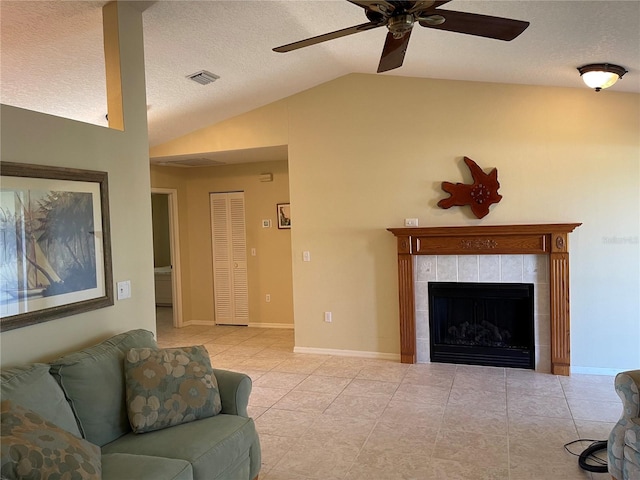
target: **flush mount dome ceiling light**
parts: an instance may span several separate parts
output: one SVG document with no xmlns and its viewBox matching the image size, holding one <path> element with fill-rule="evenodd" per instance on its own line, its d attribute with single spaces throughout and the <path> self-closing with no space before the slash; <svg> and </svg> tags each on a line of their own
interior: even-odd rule
<svg viewBox="0 0 640 480">
<path fill-rule="evenodd" d="M 616 83 L 618 79 L 622 77 L 628 71 L 623 67 L 617 65 L 605 63 L 601 63 L 597 64 L 590 64 L 577 68 L 585 84 L 591 88 L 594 88 L 596 92 L 609 87 Z"/>
</svg>

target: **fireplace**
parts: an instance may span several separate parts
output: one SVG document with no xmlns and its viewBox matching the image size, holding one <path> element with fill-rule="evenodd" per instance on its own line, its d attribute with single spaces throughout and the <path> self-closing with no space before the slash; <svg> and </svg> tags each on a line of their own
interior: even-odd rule
<svg viewBox="0 0 640 480">
<path fill-rule="evenodd" d="M 388 228 L 397 238 L 400 340 L 401 362 L 406 363 L 416 363 L 416 313 L 415 306 L 413 260 L 416 255 L 498 255 L 521 254 L 545 255 L 548 259 L 549 282 L 548 286 L 549 302 L 550 350 L 548 354 L 551 373 L 558 375 L 570 375 L 570 337 L 569 260 L 568 234 L 581 225 L 580 223 L 560 224 L 502 225 L 481 225 L 458 227 L 432 227 Z"/>
<path fill-rule="evenodd" d="M 430 349 L 432 362 L 456 363 L 534 369 L 535 365 L 534 330 L 534 284 L 511 283 L 430 282 L 428 286 L 429 306 Z"/>
</svg>

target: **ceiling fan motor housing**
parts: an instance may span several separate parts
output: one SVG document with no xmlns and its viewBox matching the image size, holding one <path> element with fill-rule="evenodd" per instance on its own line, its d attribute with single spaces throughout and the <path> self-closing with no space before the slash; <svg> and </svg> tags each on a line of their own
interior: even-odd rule
<svg viewBox="0 0 640 480">
<path fill-rule="evenodd" d="M 412 14 L 400 14 L 389 18 L 387 25 L 388 30 L 393 34 L 394 38 L 401 38 L 408 32 L 412 29 L 414 22 L 414 18 Z"/>
</svg>

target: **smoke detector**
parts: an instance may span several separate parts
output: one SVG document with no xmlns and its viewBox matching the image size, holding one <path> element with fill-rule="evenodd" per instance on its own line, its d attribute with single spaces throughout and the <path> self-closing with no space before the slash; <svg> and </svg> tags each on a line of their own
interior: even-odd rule
<svg viewBox="0 0 640 480">
<path fill-rule="evenodd" d="M 206 85 L 214 82 L 220 78 L 220 77 L 208 71 L 203 70 L 190 75 L 186 77 L 202 85 Z"/>
</svg>

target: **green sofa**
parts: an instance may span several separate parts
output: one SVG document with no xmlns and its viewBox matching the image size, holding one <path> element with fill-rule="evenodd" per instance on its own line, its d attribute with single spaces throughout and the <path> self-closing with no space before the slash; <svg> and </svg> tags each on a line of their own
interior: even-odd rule
<svg viewBox="0 0 640 480">
<path fill-rule="evenodd" d="M 86 440 L 98 453 L 102 480 L 252 480 L 257 478 L 261 466 L 260 444 L 253 420 L 247 416 L 247 406 L 251 388 L 251 379 L 244 374 L 214 369 L 223 410 L 216 415 L 145 433 L 133 433 L 128 419 L 125 390 L 124 357 L 131 348 L 158 348 L 152 333 L 145 330 L 134 330 L 113 337 L 97 345 L 66 355 L 50 364 L 36 364 L 3 370 L 1 390 L 3 404 L 16 404 L 67 432 Z M 11 452 L 3 437 L 3 469 Z M 3 436 L 5 435 L 5 417 L 3 408 Z M 2 471 L 2 478 L 12 478 Z"/>
</svg>

